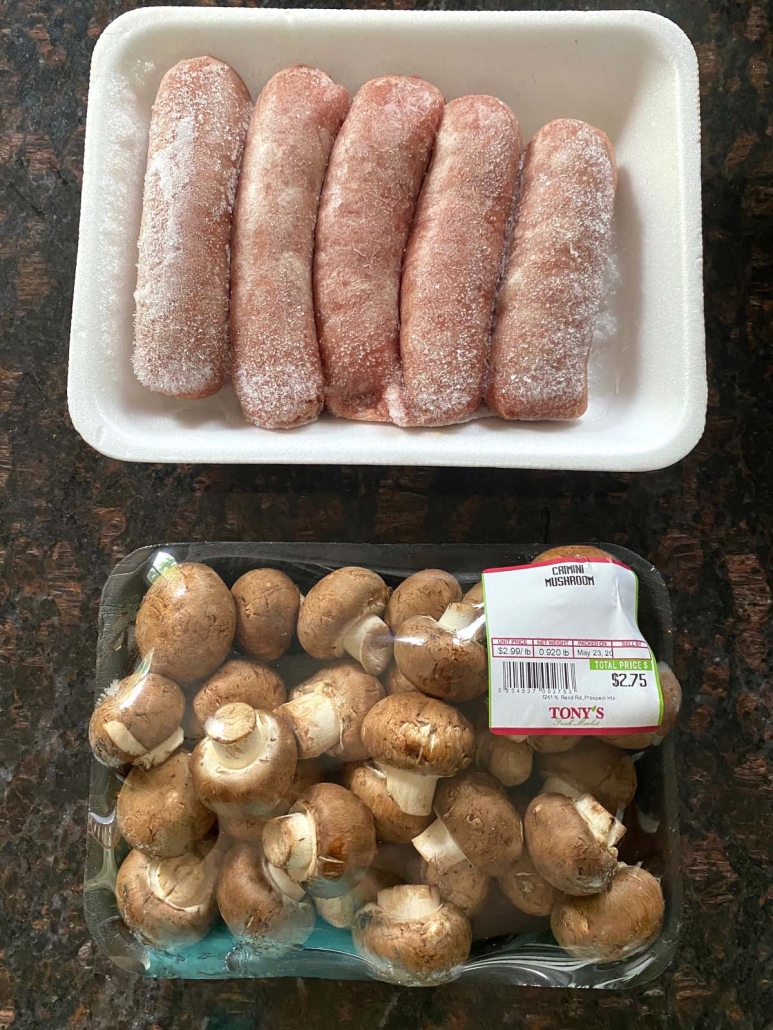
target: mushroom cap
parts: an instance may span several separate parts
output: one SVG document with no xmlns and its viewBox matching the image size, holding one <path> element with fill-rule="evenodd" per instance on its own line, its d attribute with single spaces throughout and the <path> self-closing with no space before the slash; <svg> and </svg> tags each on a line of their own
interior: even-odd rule
<svg viewBox="0 0 773 1030">
<path fill-rule="evenodd" d="M 235 842 L 241 842 L 260 848 L 262 841 L 262 834 L 266 821 L 271 816 L 230 816 L 221 814 L 218 818 L 219 831 Z"/>
<path fill-rule="evenodd" d="M 626 808 L 634 796 L 637 785 L 637 776 L 633 761 L 628 754 L 596 737 L 584 737 L 574 749 L 563 753 L 541 755 L 538 760 L 538 770 L 544 777 L 556 776 L 580 793 L 589 793 L 611 813 Z"/>
<path fill-rule="evenodd" d="M 533 562 L 549 561 L 555 559 L 576 559 L 589 558 L 613 560 L 609 553 L 599 548 L 590 545 L 577 544 L 557 546 L 543 551 L 534 558 Z"/>
<path fill-rule="evenodd" d="M 150 856 L 165 858 L 180 856 L 207 835 L 215 820 L 215 815 L 201 803 L 195 791 L 187 751 L 178 751 L 163 763 L 147 770 L 137 767 L 132 768 L 119 793 L 116 808 L 118 827 L 130 846 Z"/>
<path fill-rule="evenodd" d="M 383 580 L 375 573 L 361 567 L 343 567 L 329 574 L 313 586 L 304 599 L 298 616 L 297 635 L 302 647 L 310 656 L 323 660 L 328 660 L 343 657 L 345 651 L 342 639 L 348 628 L 359 619 L 369 614 L 382 616 L 389 597 L 389 589 Z"/>
<path fill-rule="evenodd" d="M 403 623 L 394 644 L 394 659 L 400 671 L 420 691 L 431 696 L 457 702 L 467 701 L 484 693 L 488 687 L 487 657 L 485 647 L 470 637 L 461 635 L 443 627 L 435 620 L 425 616 L 416 616 Z"/>
<path fill-rule="evenodd" d="M 527 809 L 523 822 L 526 848 L 538 873 L 557 889 L 571 895 L 588 895 L 607 889 L 617 866 L 617 851 L 598 840 L 572 799 L 560 794 L 546 793 L 534 798 Z"/>
<path fill-rule="evenodd" d="M 368 753 L 362 742 L 361 733 L 362 722 L 369 710 L 384 697 L 384 688 L 378 679 L 364 671 L 361 665 L 351 660 L 342 660 L 319 670 L 307 680 L 293 689 L 290 694 L 290 701 L 313 692 L 327 698 L 335 705 L 340 724 L 340 742 L 325 753 L 349 761 L 355 761 L 367 757 Z M 278 713 L 284 717 L 288 709 L 284 708 Z"/>
<path fill-rule="evenodd" d="M 437 887 L 442 900 L 454 904 L 469 920 L 478 913 L 486 901 L 491 883 L 489 876 L 466 861 L 457 863 L 441 873 L 433 862 L 422 861 L 422 879 L 426 884 Z"/>
<path fill-rule="evenodd" d="M 464 595 L 462 599 L 465 604 L 477 606 L 482 606 L 484 602 L 483 585 L 481 581 L 473 585 Z"/>
<path fill-rule="evenodd" d="M 414 616 L 423 615 L 428 616 L 436 620 L 440 618 L 448 605 L 461 599 L 462 591 L 458 581 L 447 572 L 437 569 L 425 569 L 410 576 L 404 580 L 395 588 L 386 607 L 384 618 L 391 630 L 396 633 L 403 623 Z"/>
<path fill-rule="evenodd" d="M 203 734 L 204 723 L 216 713 L 218 709 L 229 703 L 242 702 L 254 708 L 272 711 L 285 701 L 286 693 L 284 683 L 277 672 L 260 661 L 254 659 L 238 658 L 229 660 L 210 677 L 198 691 L 193 701 L 193 709 L 200 728 L 199 736 Z"/>
<path fill-rule="evenodd" d="M 141 757 L 133 743 L 138 743 L 146 754 L 165 742 L 179 728 L 185 709 L 185 698 L 178 686 L 170 680 L 154 673 L 135 673 L 112 685 L 98 702 L 89 722 L 89 740 L 93 753 L 102 764 L 114 768 L 130 763 Z M 131 751 L 122 746 L 122 730 L 128 732 L 129 738 L 123 742 L 130 745 Z"/>
<path fill-rule="evenodd" d="M 553 734 L 549 735 L 528 735 L 527 742 L 530 748 L 535 752 L 549 754 L 566 752 L 575 748 L 580 742 L 583 739 L 581 735 L 568 735 Z"/>
<path fill-rule="evenodd" d="M 432 815 L 422 816 L 412 815 L 404 812 L 399 808 L 389 795 L 386 788 L 386 778 L 383 772 L 369 763 L 359 763 L 346 766 L 343 772 L 343 784 L 366 804 L 372 815 L 375 824 L 377 839 L 394 843 L 408 843 L 428 826 L 432 820 Z"/>
<path fill-rule="evenodd" d="M 205 724 L 206 735 L 197 745 L 190 757 L 191 770 L 197 794 L 203 804 L 214 812 L 230 815 L 252 816 L 269 814 L 280 802 L 290 787 L 296 771 L 297 751 L 294 736 L 285 722 L 272 713 L 256 710 L 245 704 L 237 702 L 222 707 Z M 218 741 L 228 744 L 233 730 L 236 740 L 254 729 L 261 740 L 253 759 L 244 764 L 232 765 L 221 757 Z"/>
<path fill-rule="evenodd" d="M 505 787 L 513 787 L 525 782 L 531 774 L 533 759 L 533 752 L 526 741 L 503 735 L 493 733 L 485 726 L 478 729 L 476 733 L 476 765 L 485 769 Z"/>
<path fill-rule="evenodd" d="M 382 678 L 386 693 L 390 695 L 395 694 L 415 692 L 416 688 L 406 678 L 400 671 L 396 664 L 392 663 Z"/>
<path fill-rule="evenodd" d="M 518 909 L 527 914 L 538 916 L 548 916 L 553 909 L 558 893 L 552 885 L 540 875 L 525 848 L 519 858 L 514 862 L 508 870 L 497 878 L 498 887 Z"/>
<path fill-rule="evenodd" d="M 376 839 L 373 819 L 367 806 L 350 791 L 335 783 L 323 782 L 311 786 L 301 793 L 288 814 L 302 813 L 307 817 L 314 828 L 314 840 L 312 860 L 304 881 L 310 893 L 320 896 L 332 897 L 348 892 L 357 878 L 352 876 L 372 864 L 376 851 Z M 272 864 L 281 868 L 285 866 L 289 857 L 286 838 L 281 833 L 280 819 L 272 819 L 266 825 L 263 836 L 263 847 L 267 858 Z"/>
<path fill-rule="evenodd" d="M 208 676 L 223 663 L 232 646 L 236 623 L 235 604 L 227 586 L 213 569 L 200 563 L 184 563 L 171 566 L 148 588 L 136 616 L 135 637 L 140 654 L 150 660 L 150 671 L 169 678 L 179 684 L 189 684 Z"/>
<path fill-rule="evenodd" d="M 387 765 L 401 769 L 439 776 L 451 776 L 468 766 L 473 758 L 475 746 L 475 734 L 472 726 L 467 719 L 449 705 L 416 692 L 388 696 L 376 704 L 365 718 L 362 728 L 363 743 L 371 756 Z"/>
<path fill-rule="evenodd" d="M 490 875 L 499 875 L 505 872 L 520 855 L 523 847 L 523 834 L 520 816 L 510 802 L 503 788 L 494 777 L 485 772 L 468 770 L 438 784 L 434 800 L 434 811 L 471 864 Z"/>
<path fill-rule="evenodd" d="M 456 906 L 441 901 L 437 887 L 416 885 L 400 885 L 378 893 L 377 902 L 366 905 L 357 912 L 352 923 L 352 937 L 357 953 L 374 966 L 381 978 L 394 983 L 412 985 L 440 983 L 448 979 L 468 957 L 472 941 L 470 923 Z"/>
<path fill-rule="evenodd" d="M 236 843 L 229 850 L 222 865 L 217 885 L 217 900 L 219 909 L 229 929 L 236 937 L 253 941 L 271 941 L 281 944 L 303 944 L 312 932 L 316 917 L 312 901 L 298 889 L 297 900 L 279 890 L 271 878 L 267 863 L 259 850 L 244 843 Z"/>
<path fill-rule="evenodd" d="M 163 859 L 154 858 L 135 850 L 130 851 L 118 870 L 115 891 L 119 914 L 129 928 L 157 947 L 186 947 L 204 938 L 216 921 L 215 883 L 216 863 L 206 860 L 213 844 L 199 843 L 193 850 L 181 856 Z"/>
<path fill-rule="evenodd" d="M 551 915 L 551 928 L 558 943 L 576 959 L 591 961 L 610 961 L 621 958 L 645 944 L 657 935 L 662 925 L 664 914 L 664 900 L 660 884 L 652 875 L 642 868 L 619 864 L 607 891 L 587 897 L 565 897 L 558 900 Z"/>
<path fill-rule="evenodd" d="M 288 650 L 295 630 L 301 601 L 300 592 L 289 576 L 280 570 L 268 568 L 250 570 L 238 579 L 231 590 L 236 606 L 236 640 L 240 648 L 248 654 L 266 660 L 276 660 Z"/>
<path fill-rule="evenodd" d="M 650 733 L 638 733 L 609 736 L 605 738 L 606 742 L 618 747 L 633 750 L 638 750 L 656 743 L 660 743 L 676 723 L 682 703 L 682 691 L 679 681 L 669 666 L 664 662 L 658 662 L 658 670 L 663 700 L 663 715 L 661 724 L 656 732 Z"/>
</svg>

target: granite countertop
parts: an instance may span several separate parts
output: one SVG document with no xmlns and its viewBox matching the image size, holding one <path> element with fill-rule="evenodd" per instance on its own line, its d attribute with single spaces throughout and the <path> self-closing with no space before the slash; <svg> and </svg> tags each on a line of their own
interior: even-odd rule
<svg viewBox="0 0 773 1030">
<path fill-rule="evenodd" d="M 0 1028 L 171 1028 L 205 1030 L 442 1027 L 583 1028 L 770 1028 L 773 1010 L 770 992 L 773 811 L 773 699 L 770 675 L 773 406 L 770 402 L 773 305 L 772 34 L 767 5 L 746 0 L 664 0 L 640 5 L 674 18 L 696 44 L 701 72 L 709 408 L 706 434 L 691 456 L 669 470 L 643 475 L 542 473 L 455 469 L 139 466 L 106 459 L 85 446 L 67 420 L 66 372 L 90 54 L 101 30 L 135 0 L 5 0 L 0 27 L 0 410 L 0 492 L 4 509 L 0 592 L 0 697 Z M 593 538 L 615 541 L 648 556 L 661 568 L 672 590 L 677 627 L 676 664 L 686 691 L 678 744 L 686 905 L 680 951 L 668 972 L 636 993 L 583 992 L 453 984 L 430 991 L 410 991 L 381 984 L 286 980 L 259 982 L 152 982 L 120 972 L 96 952 L 84 923 L 81 890 L 89 761 L 85 729 L 90 708 L 99 590 L 111 566 L 140 544 L 171 539 L 337 540 L 386 542 L 551 541 Z M 511 4 L 401 2 L 396 8 L 500 8 Z M 546 2 L 518 7 L 582 7 Z"/>
</svg>

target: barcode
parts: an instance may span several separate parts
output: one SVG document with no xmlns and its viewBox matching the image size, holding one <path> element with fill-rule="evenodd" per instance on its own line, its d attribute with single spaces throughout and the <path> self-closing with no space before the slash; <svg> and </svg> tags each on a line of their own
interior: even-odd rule
<svg viewBox="0 0 773 1030">
<path fill-rule="evenodd" d="M 542 692 L 577 691 L 575 664 L 569 663 L 541 662 L 505 662 L 502 666 L 502 687 L 507 691 L 538 691 Z"/>
</svg>

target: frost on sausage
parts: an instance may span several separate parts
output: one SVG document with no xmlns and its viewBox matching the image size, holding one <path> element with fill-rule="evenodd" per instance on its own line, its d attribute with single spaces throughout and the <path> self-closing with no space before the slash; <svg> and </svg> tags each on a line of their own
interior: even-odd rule
<svg viewBox="0 0 773 1030">
<path fill-rule="evenodd" d="M 323 375 L 315 325 L 312 294 L 312 257 L 319 198 L 331 148 L 349 106 L 349 93 L 320 70 L 298 65 L 275 74 L 261 92 L 250 121 L 234 212 L 231 302 L 232 380 L 246 419 L 265 428 L 286 428 L 309 422 L 318 416 L 324 401 Z"/>
<path fill-rule="evenodd" d="M 509 258 L 498 302 L 493 338 L 487 402 L 492 411 L 507 419 L 575 419 L 583 414 L 587 406 L 587 363 L 595 320 L 604 290 L 605 269 L 608 259 L 617 174 L 613 148 L 605 133 L 581 121 L 559 120 L 542 127 L 526 149 Z"/>
<path fill-rule="evenodd" d="M 315 304 L 320 345 L 326 379 L 326 400 L 331 411 L 344 417 L 371 420 L 389 418 L 384 395 L 399 375 L 399 291 L 403 256 L 417 198 L 443 109 L 443 97 L 433 86 L 415 77 L 389 76 L 367 82 L 359 91 L 334 145 L 321 199 L 317 229 L 314 269 Z"/>
<path fill-rule="evenodd" d="M 438 426 L 471 418 L 481 403 L 490 340 L 492 313 L 503 254 L 508 220 L 511 215 L 522 145 L 519 125 L 509 106 L 491 96 L 466 96 L 447 104 L 427 175 L 422 188 L 405 257 L 401 291 L 401 319 L 400 342 L 403 375 L 402 410 L 393 409 L 392 416 L 397 424 Z"/>
<path fill-rule="evenodd" d="M 202 398 L 219 391 L 227 374 L 228 364 L 229 250 L 234 196 L 251 103 L 248 90 L 236 72 L 226 64 L 209 56 L 180 62 L 164 75 L 152 111 L 139 246 L 133 365 L 136 376 L 148 389 L 179 398 Z"/>
</svg>

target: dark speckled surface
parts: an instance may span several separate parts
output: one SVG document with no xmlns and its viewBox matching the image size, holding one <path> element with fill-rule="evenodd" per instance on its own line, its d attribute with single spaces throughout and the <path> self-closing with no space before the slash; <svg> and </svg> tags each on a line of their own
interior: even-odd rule
<svg viewBox="0 0 773 1030">
<path fill-rule="evenodd" d="M 669 0 L 641 5 L 674 18 L 696 43 L 702 78 L 707 315 L 710 389 L 707 432 L 694 453 L 674 468 L 647 475 L 538 474 L 453 470 L 142 467 L 103 459 L 80 441 L 67 420 L 65 390 L 68 328 L 75 255 L 89 61 L 94 42 L 108 21 L 136 4 L 126 0 L 6 0 L 0 9 L 0 492 L 3 504 L 0 633 L 2 711 L 0 761 L 0 1028 L 121 1028 L 207 1030 L 350 1028 L 467 1028 L 503 1026 L 526 1030 L 720 1028 L 754 1030 L 773 1027 L 771 901 L 773 897 L 773 695 L 770 677 L 771 613 L 771 326 L 773 322 L 773 134 L 771 13 L 765 4 L 738 0 Z M 651 556 L 671 584 L 678 634 L 676 662 L 687 692 L 684 719 L 678 735 L 687 918 L 679 955 L 668 973 L 638 993 L 614 994 L 452 986 L 416 993 L 383 985 L 288 981 L 200 984 L 138 980 L 111 968 L 94 950 L 83 922 L 81 889 L 88 769 L 86 735 L 100 586 L 114 562 L 141 543 L 170 538 L 428 541 L 611 539 Z M 575 4 L 497 4 L 397 3 L 399 7 L 571 7 Z"/>
</svg>

